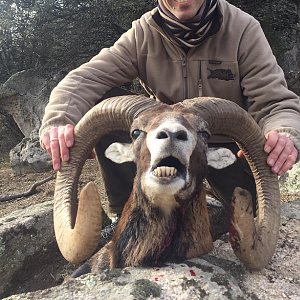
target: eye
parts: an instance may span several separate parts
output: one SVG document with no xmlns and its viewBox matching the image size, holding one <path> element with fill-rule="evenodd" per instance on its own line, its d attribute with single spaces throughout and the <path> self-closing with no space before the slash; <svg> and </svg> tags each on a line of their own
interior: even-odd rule
<svg viewBox="0 0 300 300">
<path fill-rule="evenodd" d="M 139 136 L 141 133 L 141 131 L 137 129 L 136 129 L 132 131 L 131 135 L 133 140 L 136 140 Z"/>
<path fill-rule="evenodd" d="M 211 136 L 211 134 L 207 131 L 203 131 L 201 132 L 198 133 L 205 139 L 208 140 Z"/>
</svg>

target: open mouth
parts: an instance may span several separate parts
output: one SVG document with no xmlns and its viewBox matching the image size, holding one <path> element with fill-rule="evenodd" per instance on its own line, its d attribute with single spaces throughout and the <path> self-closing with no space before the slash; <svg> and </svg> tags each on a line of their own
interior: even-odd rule
<svg viewBox="0 0 300 300">
<path fill-rule="evenodd" d="M 174 0 L 178 3 L 185 3 L 189 1 L 190 0 Z"/>
<path fill-rule="evenodd" d="M 166 178 L 170 178 L 178 176 L 184 173 L 186 168 L 185 167 L 178 159 L 172 156 L 170 156 L 161 160 L 157 166 L 153 169 L 153 174 L 157 177 Z"/>
</svg>

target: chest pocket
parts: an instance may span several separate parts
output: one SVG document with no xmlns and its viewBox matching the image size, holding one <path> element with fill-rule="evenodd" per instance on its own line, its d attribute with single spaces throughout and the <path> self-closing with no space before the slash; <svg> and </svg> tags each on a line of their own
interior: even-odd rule
<svg viewBox="0 0 300 300">
<path fill-rule="evenodd" d="M 208 96 L 221 98 L 230 100 L 235 102 L 242 106 L 243 106 L 243 97 L 242 90 L 240 84 L 240 78 L 238 64 L 237 62 L 225 62 L 213 60 L 209 60 L 207 61 L 201 61 L 201 72 L 202 94 L 204 96 Z"/>
</svg>

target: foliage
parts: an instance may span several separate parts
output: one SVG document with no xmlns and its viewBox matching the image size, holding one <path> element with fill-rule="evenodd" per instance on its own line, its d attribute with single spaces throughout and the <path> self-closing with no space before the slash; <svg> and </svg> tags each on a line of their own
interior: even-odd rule
<svg viewBox="0 0 300 300">
<path fill-rule="evenodd" d="M 297 35 L 299 35 L 299 16 L 297 12 L 296 4 L 298 0 L 280 0 L 276 1 L 270 0 L 254 0 L 250 1 L 246 0 L 229 0 L 229 2 L 247 12 L 256 18 L 260 22 L 265 34 L 280 65 L 284 64 L 283 63 L 285 53 L 293 48 L 297 42 Z"/>
<path fill-rule="evenodd" d="M 88 60 L 103 48 L 112 45 L 119 36 L 130 27 L 132 21 L 157 5 L 157 0 L 0 0 L 0 83 L 6 81 L 10 76 L 19 71 L 32 68 L 40 68 L 49 71 L 73 68 Z M 282 65 L 285 58 L 286 51 L 291 50 L 298 42 L 299 30 L 298 26 L 299 20 L 295 3 L 299 4 L 299 0 L 281 0 L 277 1 L 267 0 L 227 0 L 251 14 L 260 21 L 262 26 L 280 65 Z"/>
<path fill-rule="evenodd" d="M 3 82 L 16 72 L 26 69 L 39 67 L 49 70 L 58 70 L 68 66 L 75 66 L 97 54 L 101 48 L 112 45 L 117 38 L 130 27 L 132 20 L 136 19 L 156 5 L 156 0 L 84 0 L 0 0 L 0 82 Z"/>
</svg>

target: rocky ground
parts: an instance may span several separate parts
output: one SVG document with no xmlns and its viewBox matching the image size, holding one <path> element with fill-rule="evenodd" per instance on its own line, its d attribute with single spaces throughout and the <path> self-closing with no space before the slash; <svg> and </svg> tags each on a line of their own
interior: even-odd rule
<svg viewBox="0 0 300 300">
<path fill-rule="evenodd" d="M 292 218 L 290 212 L 282 217 L 282 222 L 279 241 L 274 257 L 268 267 L 261 271 L 257 272 L 247 270 L 241 266 L 233 254 L 230 245 L 226 236 L 222 239 L 215 242 L 215 251 L 208 257 L 211 263 L 219 265 L 227 272 L 234 276 L 242 290 L 246 293 L 248 299 L 264 299 L 269 300 L 274 299 L 291 299 L 295 300 L 300 299 L 300 218 Z M 12 174 L 8 164 L 2 164 L 0 171 L 0 197 L 21 193 L 29 190 L 34 183 L 42 180 L 50 176 L 54 172 L 49 172 L 36 174 L 16 175 Z M 0 202 L 0 218 L 18 209 L 26 208 L 31 205 L 51 200 L 53 199 L 55 180 L 52 180 L 37 187 L 36 191 L 32 196 L 24 198 L 20 198 L 10 201 Z M 31 291 L 59 284 L 62 282 L 64 276 L 73 270 L 75 266 L 69 266 L 64 269 L 59 268 L 52 265 L 51 278 L 43 276 L 43 267 L 39 274 L 35 274 L 33 280 L 25 282 L 15 289 L 15 293 L 19 293 L 27 291 Z M 105 194 L 102 188 L 97 165 L 95 161 L 88 161 L 84 168 L 80 181 L 80 186 L 82 187 L 91 180 L 95 181 L 103 198 L 105 199 Z M 299 203 L 299 194 L 283 193 L 282 197 L 283 205 L 291 205 L 294 203 Z M 295 213 L 299 215 L 300 205 L 293 207 Z M 104 200 L 104 208 L 107 212 L 107 202 Z M 57 260 L 57 264 L 61 265 L 61 261 Z"/>
<path fill-rule="evenodd" d="M 1 198 L 13 195 L 24 193 L 31 189 L 34 184 L 43 180 L 53 175 L 56 175 L 54 171 L 40 173 L 19 175 L 14 175 L 11 170 L 7 159 L 2 159 L 0 169 L 0 219 L 5 216 L 15 211 L 29 207 L 29 206 L 53 200 L 55 184 L 55 178 L 49 181 L 36 187 L 35 191 L 31 196 L 18 198 L 8 201 L 2 201 Z M 34 268 L 25 265 L 16 281 L 10 293 L 21 293 L 27 291 L 32 291 L 47 288 L 61 283 L 67 275 L 74 271 L 77 267 L 67 262 L 62 258 L 56 245 L 52 245 L 44 251 L 47 252 L 42 261 L 37 258 L 32 258 L 37 260 L 37 264 L 34 264 Z M 106 196 L 102 186 L 99 174 L 98 166 L 95 160 L 88 160 L 81 175 L 79 183 L 79 189 L 83 188 L 88 182 L 93 181 L 98 185 L 103 207 L 108 212 Z"/>
<path fill-rule="evenodd" d="M 34 183 L 42 181 L 52 175 L 56 175 L 54 171 L 39 173 L 19 175 L 13 175 L 8 163 L 4 163 L 0 168 L 0 197 L 8 196 L 23 193 L 29 190 Z M 24 208 L 37 203 L 53 200 L 55 182 L 55 178 L 37 187 L 35 192 L 32 196 L 28 197 L 19 198 L 9 201 L 0 202 L 0 218 L 9 213 L 18 209 Z M 99 175 L 99 172 L 97 164 L 95 160 L 88 160 L 83 170 L 79 183 L 81 188 L 90 181 L 94 181 L 97 185 L 104 201 L 104 208 L 107 204 L 105 195 L 103 191 Z"/>
</svg>

